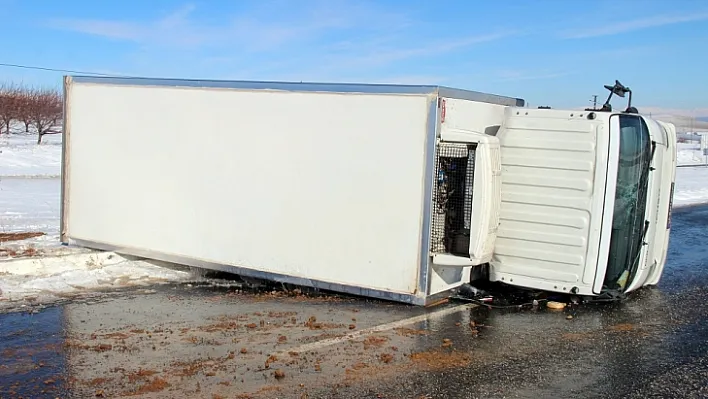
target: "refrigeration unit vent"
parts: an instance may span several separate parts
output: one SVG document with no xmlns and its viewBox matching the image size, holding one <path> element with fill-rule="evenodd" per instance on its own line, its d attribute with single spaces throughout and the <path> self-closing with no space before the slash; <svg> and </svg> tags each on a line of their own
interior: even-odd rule
<svg viewBox="0 0 708 399">
<path fill-rule="evenodd" d="M 469 256 L 470 228 L 476 144 L 463 144 L 439 143 L 436 149 L 435 162 L 435 170 L 433 186 L 431 228 L 431 252 L 436 253 L 443 253 Z"/>
</svg>

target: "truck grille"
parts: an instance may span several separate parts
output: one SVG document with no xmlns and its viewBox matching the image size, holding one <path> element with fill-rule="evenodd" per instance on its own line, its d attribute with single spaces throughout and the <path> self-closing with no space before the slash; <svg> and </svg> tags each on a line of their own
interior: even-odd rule
<svg viewBox="0 0 708 399">
<path fill-rule="evenodd" d="M 471 209 L 473 188 L 474 184 L 475 144 L 462 144 L 440 143 L 436 149 L 432 202 L 431 229 L 431 252 L 436 253 L 446 253 L 458 255 L 469 255 Z"/>
</svg>

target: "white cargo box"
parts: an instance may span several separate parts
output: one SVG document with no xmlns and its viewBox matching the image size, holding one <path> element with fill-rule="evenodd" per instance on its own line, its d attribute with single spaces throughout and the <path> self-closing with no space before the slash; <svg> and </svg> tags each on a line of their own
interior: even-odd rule
<svg viewBox="0 0 708 399">
<path fill-rule="evenodd" d="M 499 141 L 493 136 L 501 124 L 506 106 L 522 106 L 524 100 L 434 86 L 320 84 L 79 77 L 65 77 L 65 130 L 62 187 L 62 242 L 277 281 L 421 305 L 430 303 L 469 279 L 471 267 L 488 262 L 494 249 L 501 191 Z"/>
</svg>

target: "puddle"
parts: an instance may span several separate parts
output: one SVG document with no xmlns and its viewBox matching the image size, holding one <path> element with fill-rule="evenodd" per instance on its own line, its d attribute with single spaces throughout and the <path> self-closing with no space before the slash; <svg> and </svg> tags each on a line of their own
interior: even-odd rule
<svg viewBox="0 0 708 399">
<path fill-rule="evenodd" d="M 54 307 L 35 314 L 14 313 L 0 316 L 0 397 L 35 397 L 39 394 L 53 397 L 62 396 L 65 391 L 66 373 L 68 363 L 63 346 L 64 342 L 64 336 L 63 332 L 65 315 L 63 307 Z"/>
</svg>

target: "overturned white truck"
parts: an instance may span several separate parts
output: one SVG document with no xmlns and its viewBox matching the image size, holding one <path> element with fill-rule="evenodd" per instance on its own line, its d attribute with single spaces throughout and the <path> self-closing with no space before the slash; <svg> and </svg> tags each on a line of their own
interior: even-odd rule
<svg viewBox="0 0 708 399">
<path fill-rule="evenodd" d="M 436 86 L 290 83 L 65 76 L 65 100 L 61 236 L 65 243 L 239 274 L 245 276 L 427 306 L 449 295 L 483 268 L 488 279 L 519 286 L 587 296 L 616 295 L 659 281 L 666 257 L 675 166 L 675 129 L 630 111 L 528 109 L 520 99 Z"/>
</svg>

